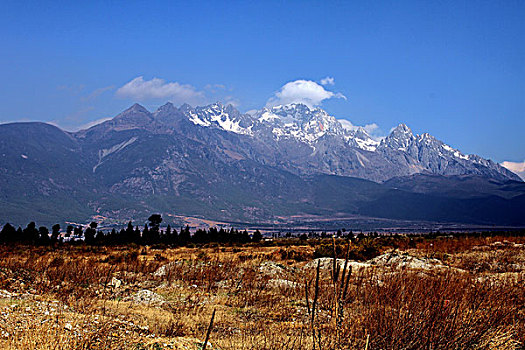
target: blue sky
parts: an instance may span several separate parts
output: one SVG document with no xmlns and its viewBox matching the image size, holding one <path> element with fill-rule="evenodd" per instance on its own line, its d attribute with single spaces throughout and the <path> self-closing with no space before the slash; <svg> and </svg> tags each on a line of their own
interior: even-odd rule
<svg viewBox="0 0 525 350">
<path fill-rule="evenodd" d="M 525 1 L 363 1 L 359 2 L 319 1 L 212 1 L 206 2 L 146 1 L 142 2 L 4 1 L 0 3 L 0 121 L 39 120 L 51 122 L 71 130 L 99 119 L 112 117 L 136 101 L 152 109 L 169 99 L 179 105 L 185 100 L 193 104 L 221 101 L 235 103 L 242 112 L 259 108 L 276 99 L 284 84 L 300 80 L 315 82 L 312 100 L 337 118 L 345 118 L 357 125 L 376 123 L 383 134 L 399 123 L 406 123 L 417 133 L 428 132 L 466 153 L 475 153 L 499 162 L 506 160 L 518 162 L 525 160 Z"/>
</svg>

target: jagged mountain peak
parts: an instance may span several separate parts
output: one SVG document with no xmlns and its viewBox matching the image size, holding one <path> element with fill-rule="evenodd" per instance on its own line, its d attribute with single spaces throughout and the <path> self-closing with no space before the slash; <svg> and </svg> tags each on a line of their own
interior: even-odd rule
<svg viewBox="0 0 525 350">
<path fill-rule="evenodd" d="M 391 177 L 421 172 L 445 175 L 478 174 L 496 178 L 519 179 L 513 174 L 501 168 L 495 163 L 477 156 L 465 155 L 427 133 L 416 135 L 407 125 L 402 123 L 392 130 L 388 136 L 379 141 L 370 136 L 365 128 L 343 123 L 320 108 L 311 108 L 303 104 L 297 103 L 264 108 L 252 113 L 241 113 L 233 106 L 218 102 L 203 106 L 192 107 L 186 103 L 177 109 L 172 103 L 167 103 L 151 113 L 139 104 L 135 104 L 111 120 L 95 127 L 102 131 L 101 135 L 110 130 L 143 129 L 155 134 L 177 134 L 180 130 L 184 133 L 191 132 L 191 128 L 203 128 L 200 132 L 208 132 L 204 129 L 216 130 L 248 136 L 256 147 L 272 149 L 275 154 L 270 157 L 280 157 L 289 165 L 298 162 L 299 172 L 313 173 L 318 172 L 341 175 L 362 177 L 376 181 L 382 181 Z M 256 156 L 266 158 L 268 154 Z"/>
<path fill-rule="evenodd" d="M 263 108 L 263 111 L 268 111 L 277 115 L 282 116 L 289 117 L 293 117 L 300 120 L 308 120 L 315 116 L 320 115 L 328 115 L 328 113 L 320 108 L 312 108 L 302 103 L 289 103 L 291 104 L 279 105 L 268 108 Z"/>
<path fill-rule="evenodd" d="M 212 127 L 239 134 L 250 134 L 248 127 L 250 124 L 251 116 L 245 114 L 241 114 L 236 108 L 229 104 L 225 107 L 220 101 L 206 106 L 198 106 L 194 108 L 187 106 L 181 106 L 180 111 L 194 124 L 203 127 Z"/>
<path fill-rule="evenodd" d="M 167 103 L 159 107 L 158 108 L 153 114 L 153 115 L 156 119 L 165 117 L 174 114 L 178 113 L 180 111 L 170 102 Z"/>
<path fill-rule="evenodd" d="M 291 139 L 306 143 L 311 145 L 326 135 L 338 135 L 342 136 L 344 132 L 342 125 L 337 121 L 335 117 L 331 116 L 325 111 L 319 108 L 311 108 L 304 104 L 298 103 L 291 104 L 274 106 L 275 107 L 267 107 L 253 114 L 254 119 L 257 125 L 256 129 L 263 130 L 268 130 L 273 137 L 277 139 Z"/>
<path fill-rule="evenodd" d="M 293 103 L 285 105 L 280 105 L 272 107 L 266 107 L 255 113 L 259 118 L 260 121 L 266 121 L 279 120 L 286 124 L 294 122 L 305 123 L 311 122 L 313 120 L 328 120 L 332 123 L 338 122 L 334 117 L 329 115 L 327 112 L 320 108 L 311 108 L 304 104 L 300 103 Z"/>
<path fill-rule="evenodd" d="M 156 112 L 158 112 L 163 111 L 161 112 L 168 111 L 173 111 L 178 109 L 170 102 L 168 102 L 158 108 Z"/>
<path fill-rule="evenodd" d="M 393 149 L 399 151 L 407 151 L 413 142 L 415 138 L 413 134 L 411 129 L 405 124 L 401 123 L 391 131 L 391 133 L 381 141 L 380 148 L 387 149 Z"/>
<path fill-rule="evenodd" d="M 370 136 L 363 127 L 359 126 L 353 132 L 354 137 L 366 140 L 367 139 L 371 138 Z"/>
<path fill-rule="evenodd" d="M 402 123 L 401 123 L 393 129 L 390 134 L 391 135 L 413 135 L 412 131 L 406 124 Z"/>
<path fill-rule="evenodd" d="M 311 108 L 304 104 L 300 103 L 291 103 L 291 104 L 272 106 L 274 107 L 265 107 L 256 113 L 258 116 L 261 122 L 281 121 L 286 124 L 295 123 L 307 123 L 313 119 L 326 118 L 334 118 L 329 116 L 327 112 L 319 108 Z"/>
<path fill-rule="evenodd" d="M 265 107 L 266 109 L 273 110 L 286 110 L 284 111 L 297 110 L 310 111 L 314 109 L 312 108 L 311 108 L 305 104 L 301 103 L 288 103 L 290 104 L 277 105 L 269 107 Z"/>
<path fill-rule="evenodd" d="M 165 128 L 167 126 L 173 127 L 176 123 L 176 121 L 182 118 L 183 113 L 170 102 L 168 102 L 157 109 L 153 114 L 156 123 L 161 125 L 161 128 Z"/>
<path fill-rule="evenodd" d="M 230 104 L 227 104 L 225 108 L 226 112 L 231 113 L 237 113 L 241 114 L 240 113 L 236 108 L 235 106 L 229 103 Z"/>
<path fill-rule="evenodd" d="M 217 112 L 224 110 L 224 107 L 222 103 L 218 101 L 217 102 L 203 106 L 198 106 L 194 108 L 197 110 L 211 110 Z"/>
<path fill-rule="evenodd" d="M 360 148 L 360 149 L 373 152 L 377 149 L 377 147 L 380 143 L 380 142 L 371 137 L 368 133 L 363 127 L 359 126 L 354 128 L 344 128 L 345 138 L 349 145 Z"/>
<path fill-rule="evenodd" d="M 145 107 L 138 103 L 134 103 L 133 105 L 123 112 L 124 113 L 128 112 L 141 113 L 145 113 L 149 114 L 150 113 Z"/>
<path fill-rule="evenodd" d="M 125 129 L 138 128 L 144 128 L 148 126 L 154 119 L 153 114 L 148 111 L 145 107 L 137 103 L 135 103 L 129 108 L 124 111 L 109 121 L 98 125 L 103 126 L 111 125 L 114 128 L 121 130 Z M 94 126 L 94 128 L 98 126 Z"/>
<path fill-rule="evenodd" d="M 240 113 L 237 109 L 230 104 L 224 105 L 222 102 L 218 101 L 217 102 L 203 106 L 197 106 L 194 108 L 190 108 L 194 110 L 207 113 L 215 114 L 228 113 Z"/>
<path fill-rule="evenodd" d="M 113 120 L 117 120 L 126 119 L 131 117 L 132 118 L 139 115 L 146 116 L 150 118 L 151 118 L 151 113 L 143 106 L 137 103 L 135 103 L 130 107 L 122 112 L 116 116 Z"/>
<path fill-rule="evenodd" d="M 182 104 L 179 108 L 179 110 L 184 111 L 192 110 L 193 108 L 192 106 L 187 103 Z"/>
</svg>

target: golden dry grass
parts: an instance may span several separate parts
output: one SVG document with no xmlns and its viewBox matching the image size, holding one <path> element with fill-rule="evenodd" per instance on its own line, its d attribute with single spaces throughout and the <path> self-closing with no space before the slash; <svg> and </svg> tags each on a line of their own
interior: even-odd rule
<svg viewBox="0 0 525 350">
<path fill-rule="evenodd" d="M 320 269 L 317 292 L 315 286 L 316 268 L 303 268 L 317 254 L 319 244 L 331 245 L 331 240 L 313 242 L 309 245 L 282 241 L 280 246 L 257 246 L 153 249 L 148 247 L 100 247 L 66 246 L 51 248 L 0 246 L 0 349 L 200 349 L 213 311 L 217 310 L 210 339 L 215 349 L 364 349 L 368 337 L 368 349 L 522 349 L 525 343 L 525 258 L 524 239 L 519 237 L 464 238 L 410 239 L 401 237 L 396 241 L 377 239 L 379 252 L 396 250 L 421 258 L 438 258 L 445 267 L 426 269 L 409 269 L 394 265 L 370 266 L 352 271 L 345 294 L 341 282 L 335 283 L 331 269 Z M 155 293 L 153 300 L 137 300 L 137 293 L 146 290 Z M 312 304 L 317 293 L 315 313 L 312 323 Z M 154 272 L 166 265 L 162 274 Z"/>
</svg>

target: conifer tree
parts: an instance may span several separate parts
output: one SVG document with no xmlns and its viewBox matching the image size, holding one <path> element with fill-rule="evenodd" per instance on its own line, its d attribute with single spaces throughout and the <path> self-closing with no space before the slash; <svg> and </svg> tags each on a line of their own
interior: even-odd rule
<svg viewBox="0 0 525 350">
<path fill-rule="evenodd" d="M 124 235 L 123 240 L 126 243 L 130 243 L 134 241 L 134 229 L 131 221 L 129 221 Z"/>
<path fill-rule="evenodd" d="M 56 243 L 58 240 L 58 238 L 60 230 L 60 225 L 58 224 L 56 224 L 52 226 L 52 230 L 51 241 L 52 243 Z"/>
<path fill-rule="evenodd" d="M 49 244 L 50 240 L 49 235 L 49 231 L 47 227 L 43 226 L 41 226 L 38 231 L 39 237 L 39 243 L 43 245 Z"/>
<path fill-rule="evenodd" d="M 10 243 L 15 241 L 16 239 L 16 231 L 14 227 L 10 224 L 6 223 L 0 232 L 0 243 Z"/>
<path fill-rule="evenodd" d="M 181 228 L 181 230 L 179 236 L 179 240 L 182 245 L 189 243 L 191 239 L 191 236 L 189 227 L 188 224 L 185 228 Z"/>
<path fill-rule="evenodd" d="M 96 229 L 98 225 L 96 222 L 91 222 L 88 228 L 85 230 L 84 235 L 84 240 L 86 244 L 93 244 L 95 241 Z"/>
<path fill-rule="evenodd" d="M 252 237 L 252 241 L 255 242 L 260 242 L 262 239 L 262 235 L 260 231 L 258 230 L 256 230 L 253 235 Z"/>
<path fill-rule="evenodd" d="M 150 235 L 149 244 L 152 244 L 159 243 L 160 239 L 160 225 L 162 221 L 162 218 L 160 214 L 153 214 L 147 219 L 150 223 L 150 228 L 149 233 Z"/>
<path fill-rule="evenodd" d="M 31 243 L 36 244 L 39 240 L 39 233 L 37 229 L 36 230 L 36 226 L 35 222 L 30 222 L 27 226 L 23 231 L 24 237 L 23 241 L 29 243 Z"/>
<path fill-rule="evenodd" d="M 142 241 L 144 245 L 150 244 L 150 240 L 151 240 L 149 228 L 147 224 L 146 223 L 142 232 Z"/>
</svg>

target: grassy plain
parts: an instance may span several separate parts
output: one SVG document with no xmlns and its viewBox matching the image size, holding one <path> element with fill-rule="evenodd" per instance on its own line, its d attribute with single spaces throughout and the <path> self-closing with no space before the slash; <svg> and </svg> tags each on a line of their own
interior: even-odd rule
<svg viewBox="0 0 525 350">
<path fill-rule="evenodd" d="M 0 246 L 0 349 L 200 349 L 209 327 L 212 313 L 216 310 L 207 349 L 426 349 L 524 349 L 525 340 L 525 236 L 497 236 L 487 237 L 393 237 L 365 238 L 354 244 L 342 239 L 311 240 L 307 242 L 291 239 L 246 246 L 162 247 L 112 247 L 64 246 L 48 247 Z M 330 259 L 334 252 L 340 260 Z"/>
</svg>

